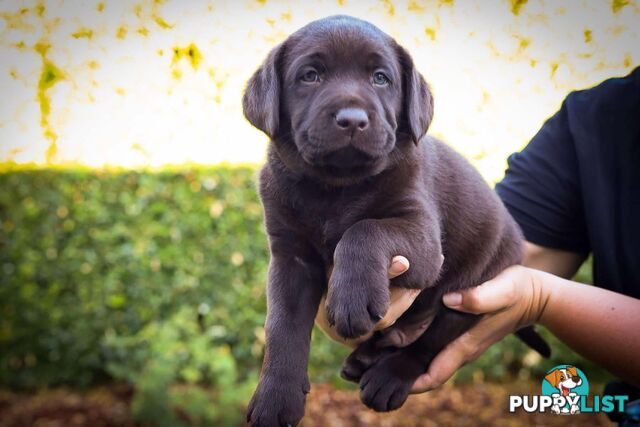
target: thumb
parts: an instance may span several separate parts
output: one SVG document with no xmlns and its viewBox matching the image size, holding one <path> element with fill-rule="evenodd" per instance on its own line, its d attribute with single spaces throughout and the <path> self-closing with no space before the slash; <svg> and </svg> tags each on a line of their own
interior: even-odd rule
<svg viewBox="0 0 640 427">
<path fill-rule="evenodd" d="M 403 256 L 395 256 L 392 260 L 391 266 L 389 267 L 388 276 L 391 279 L 396 277 L 402 274 L 408 270 L 410 266 L 409 262 L 407 258 Z"/>
<path fill-rule="evenodd" d="M 481 314 L 494 312 L 513 305 L 516 295 L 513 282 L 509 277 L 501 274 L 494 279 L 486 282 L 479 286 L 459 291 L 448 293 L 443 296 L 443 303 L 450 308 L 459 311 L 476 314 Z"/>
</svg>

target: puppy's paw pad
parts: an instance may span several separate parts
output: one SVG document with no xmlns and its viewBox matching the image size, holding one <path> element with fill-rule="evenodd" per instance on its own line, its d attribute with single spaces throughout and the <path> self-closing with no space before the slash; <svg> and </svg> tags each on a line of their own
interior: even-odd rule
<svg viewBox="0 0 640 427">
<path fill-rule="evenodd" d="M 400 352 L 388 355 L 382 359 L 363 374 L 360 381 L 360 387 L 361 391 L 360 396 L 363 403 L 370 408 L 379 412 L 385 412 L 394 410 L 399 408 L 404 404 L 415 381 L 422 372 L 421 364 L 416 360 Z"/>
<path fill-rule="evenodd" d="M 264 384 L 264 379 L 259 385 L 251 400 L 247 412 L 247 422 L 253 427 L 275 427 L 296 426 L 304 414 L 304 407 L 306 395 L 308 388 L 291 385 L 279 384 L 269 381 Z"/>
<path fill-rule="evenodd" d="M 398 350 L 390 348 L 381 349 L 377 347 L 375 336 L 374 337 L 362 344 L 347 357 L 344 362 L 340 373 L 342 378 L 346 380 L 358 383 L 365 372 L 379 360 L 384 356 Z"/>
<path fill-rule="evenodd" d="M 361 387 L 360 397 L 363 403 L 370 408 L 378 412 L 388 412 L 400 408 L 407 398 L 412 384 L 407 384 L 398 378 L 388 377 L 377 378 L 369 377 L 366 372 L 361 379 Z"/>
<path fill-rule="evenodd" d="M 362 312 L 358 313 L 357 310 L 344 310 L 347 312 L 339 314 L 334 317 L 334 323 L 336 331 L 342 338 L 353 339 L 363 336 L 372 331 L 375 324 L 367 315 L 365 316 Z"/>
<path fill-rule="evenodd" d="M 330 286 L 326 302 L 327 321 L 333 326 L 338 334 L 345 338 L 356 338 L 367 334 L 372 331 L 376 323 L 382 319 L 388 308 L 389 304 L 388 290 L 381 294 L 372 291 L 356 293 L 349 290 Z"/>
<path fill-rule="evenodd" d="M 356 299 L 351 299 L 351 304 L 344 302 L 345 298 L 340 298 L 335 292 L 330 294 L 327 299 L 326 306 L 327 320 L 340 336 L 351 339 L 359 337 L 371 332 L 375 324 L 370 315 L 366 305 Z"/>
</svg>

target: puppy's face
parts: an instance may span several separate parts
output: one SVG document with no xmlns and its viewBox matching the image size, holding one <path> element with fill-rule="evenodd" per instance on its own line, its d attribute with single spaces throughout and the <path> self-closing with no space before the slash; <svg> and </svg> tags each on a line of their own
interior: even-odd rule
<svg viewBox="0 0 640 427">
<path fill-rule="evenodd" d="M 285 115 L 289 118 L 293 140 L 300 154 L 310 167 L 331 175 L 346 176 L 357 174 L 372 174 L 380 171 L 387 162 L 389 154 L 395 146 L 397 125 L 401 111 L 402 91 L 402 76 L 396 54 L 388 40 L 359 28 L 347 27 L 338 32 L 332 27 L 314 31 L 314 37 L 303 37 L 293 43 L 285 60 L 282 96 Z"/>
<path fill-rule="evenodd" d="M 556 369 L 545 376 L 545 379 L 554 387 L 558 388 L 563 394 L 567 394 L 570 390 L 578 386 L 582 383 L 582 380 L 578 374 L 576 367 L 565 367 L 567 368 Z"/>
<path fill-rule="evenodd" d="M 432 102 L 426 83 L 414 68 L 410 57 L 394 40 L 369 23 L 348 17 L 330 17 L 310 24 L 295 33 L 273 51 L 249 82 L 244 98 L 244 111 L 249 121 L 272 138 L 280 156 L 290 168 L 303 172 L 329 184 L 345 185 L 379 173 L 397 160 L 399 150 L 423 137 L 431 120 Z"/>
</svg>

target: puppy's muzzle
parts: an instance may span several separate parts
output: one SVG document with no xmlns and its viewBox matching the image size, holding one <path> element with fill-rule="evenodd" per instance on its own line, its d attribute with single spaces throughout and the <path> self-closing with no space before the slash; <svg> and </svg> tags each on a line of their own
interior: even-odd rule
<svg viewBox="0 0 640 427">
<path fill-rule="evenodd" d="M 370 155 L 352 146 L 348 146 L 323 155 L 319 163 L 322 165 L 334 167 L 342 169 L 347 169 L 372 165 L 376 161 L 376 157 Z"/>
</svg>

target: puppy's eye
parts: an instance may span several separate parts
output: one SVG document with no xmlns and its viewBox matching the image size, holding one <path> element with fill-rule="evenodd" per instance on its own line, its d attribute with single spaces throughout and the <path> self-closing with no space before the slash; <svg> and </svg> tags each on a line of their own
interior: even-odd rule
<svg viewBox="0 0 640 427">
<path fill-rule="evenodd" d="M 385 86 L 389 84 L 390 83 L 390 79 L 388 77 L 385 73 L 380 71 L 376 71 L 373 75 L 373 84 L 379 86 Z"/>
<path fill-rule="evenodd" d="M 318 71 L 314 69 L 308 69 L 301 75 L 300 80 L 305 83 L 315 83 L 319 81 L 320 77 Z"/>
</svg>

